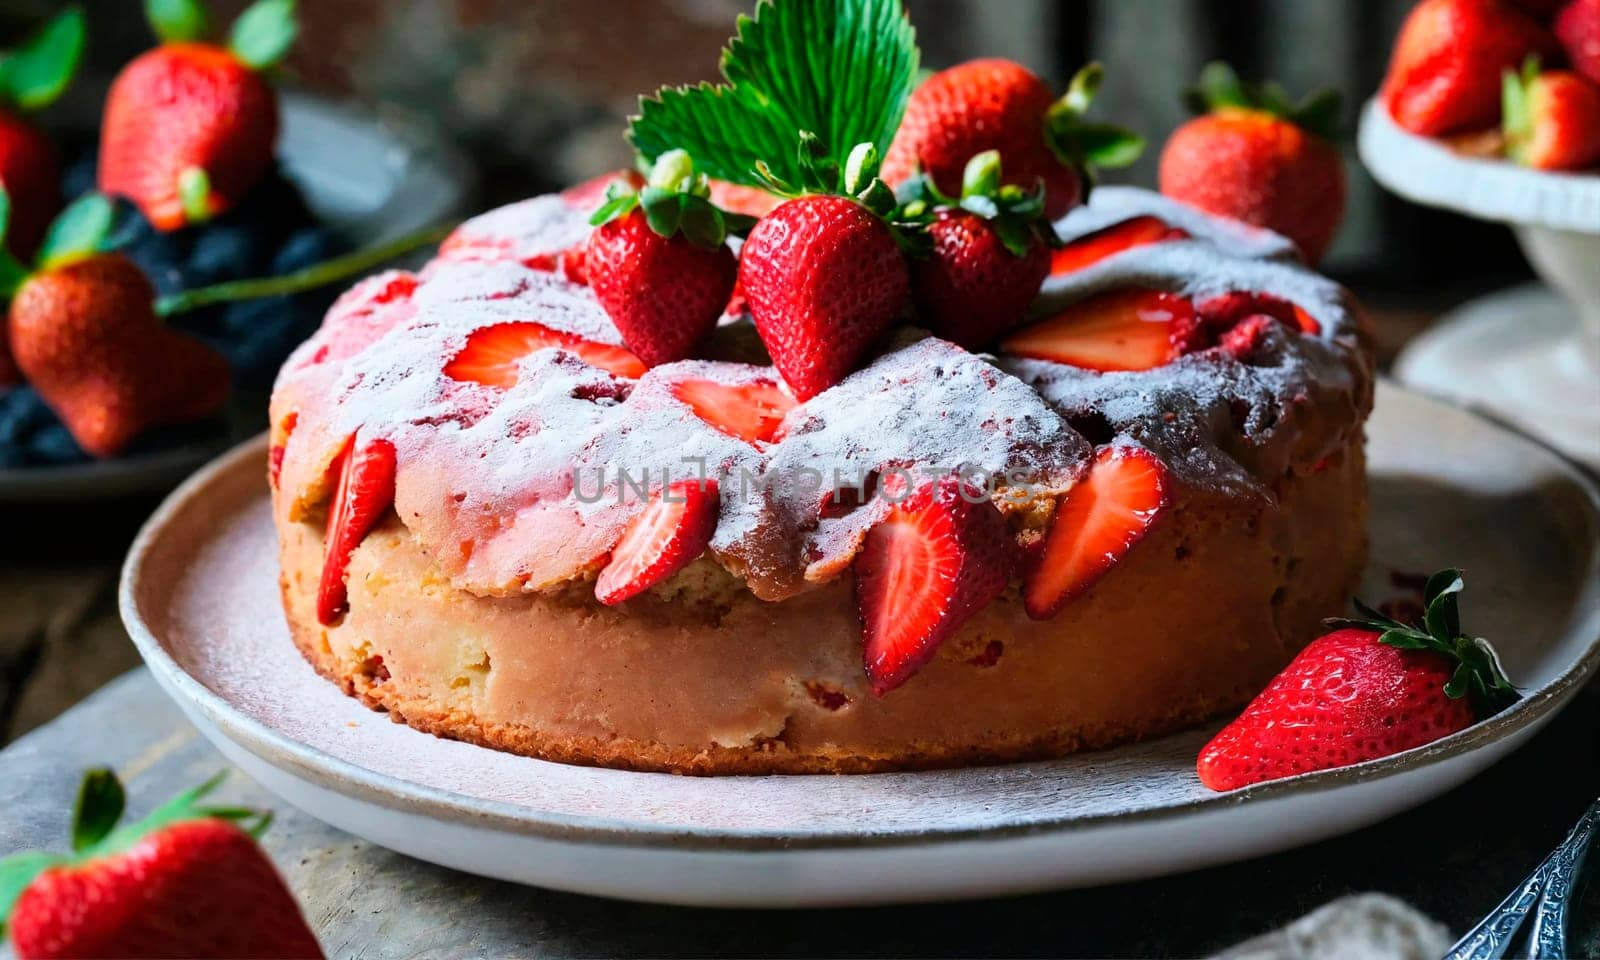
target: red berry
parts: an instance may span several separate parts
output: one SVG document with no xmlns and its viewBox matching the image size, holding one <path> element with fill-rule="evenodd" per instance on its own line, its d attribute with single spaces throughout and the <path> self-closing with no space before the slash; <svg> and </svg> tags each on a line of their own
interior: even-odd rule
<svg viewBox="0 0 1600 960">
<path fill-rule="evenodd" d="M 347 568 L 351 555 L 393 504 L 395 496 L 396 450 L 390 441 L 383 439 L 364 441 L 352 435 L 339 462 L 339 482 L 329 513 L 324 546 L 325 554 L 317 602 L 318 620 L 325 625 L 331 625 L 343 614 L 348 604 Z"/>
<path fill-rule="evenodd" d="M 1342 628 L 1313 641 L 1226 727 L 1201 750 L 1196 769 L 1202 783 L 1214 790 L 1231 790 L 1254 783 L 1376 759 L 1426 744 L 1471 725 L 1475 715 L 1467 699 L 1452 699 L 1443 692 L 1457 665 L 1449 658 L 1430 650 L 1406 650 L 1380 643 L 1378 631 Z"/>
<path fill-rule="evenodd" d="M 1289 121 L 1263 111 L 1229 108 L 1190 120 L 1172 134 L 1162 153 L 1159 174 L 1160 189 L 1164 194 L 1208 212 L 1269 229 L 1295 240 L 1308 264 L 1320 261 L 1343 219 L 1346 191 L 1342 160 L 1333 145 Z"/>
<path fill-rule="evenodd" d="M 229 393 L 230 373 L 226 360 L 212 348 L 161 323 L 154 312 L 155 289 L 135 263 L 116 253 L 89 257 L 29 278 L 19 288 L 10 306 L 9 341 L 18 367 L 87 453 L 99 457 L 114 457 L 150 427 L 192 421 L 215 414 L 223 407 Z"/>
<path fill-rule="evenodd" d="M 1191 302 L 1181 296 L 1163 291 L 1135 288 L 1108 291 L 1081 300 L 1004 338 L 999 349 L 1010 355 L 1046 360 L 1098 371 L 1138 371 L 1162 366 L 1209 344 L 1207 333 Z"/>
<path fill-rule="evenodd" d="M 719 490 L 715 480 L 679 481 L 659 492 L 625 530 L 596 582 L 595 593 L 600 602 L 612 606 L 633 597 L 662 582 L 704 553 L 717 527 L 720 508 Z"/>
<path fill-rule="evenodd" d="M 732 293 L 739 265 L 726 244 L 710 248 L 696 244 L 681 234 L 665 238 L 651 229 L 642 210 L 636 210 L 599 226 L 590 236 L 583 260 L 588 282 L 632 353 L 648 367 L 691 358 L 697 345 L 715 329 Z"/>
<path fill-rule="evenodd" d="M 1040 559 L 1029 572 L 1023 587 L 1024 606 L 1031 618 L 1044 619 L 1051 617 L 1067 602 L 1089 589 L 1142 540 L 1168 505 L 1168 470 L 1158 457 L 1141 447 L 1106 447 L 1101 449 L 1089 474 L 1063 496 L 1053 516 Z"/>
<path fill-rule="evenodd" d="M 1004 518 L 982 491 L 953 476 L 923 485 L 900 502 L 867 535 L 855 563 L 856 597 L 863 625 L 865 667 L 874 692 L 880 696 L 899 686 L 933 657 L 939 647 L 969 619 L 1004 592 L 1013 569 L 1015 544 Z"/>
<path fill-rule="evenodd" d="M 755 226 L 742 249 L 738 278 L 758 332 L 776 368 L 799 400 L 806 401 L 851 373 L 871 345 L 907 310 L 910 294 L 909 270 L 886 223 L 856 202 L 842 197 L 811 195 L 785 202 Z"/>
<path fill-rule="evenodd" d="M 1480 130 L 1497 126 L 1501 119 L 1501 84 L 1504 71 L 1519 69 L 1528 55 L 1535 54 L 1548 61 L 1560 51 L 1551 32 L 1517 9 L 1498 0 L 1423 0 L 1409 13 L 1397 39 L 1380 96 L 1393 119 L 1406 130 L 1429 137 Z"/>
<path fill-rule="evenodd" d="M 928 174 L 941 191 L 952 196 L 960 194 L 964 167 L 973 156 L 988 150 L 999 150 L 1004 164 L 1006 183 L 1030 188 L 1042 180 L 1047 189 L 1046 215 L 1054 220 L 1082 200 L 1082 180 L 1078 170 L 1060 161 L 1048 142 L 1046 115 L 1057 98 L 1043 80 L 1026 68 L 1010 60 L 991 58 L 971 61 L 934 74 L 915 91 L 908 102 L 904 119 L 885 157 L 881 175 L 891 186 L 906 180 L 919 169 Z"/>
<path fill-rule="evenodd" d="M 99 182 L 101 191 L 130 199 L 159 230 L 175 230 L 189 222 L 180 193 L 180 181 L 190 169 L 204 170 L 210 185 L 209 215 L 220 214 L 240 203 L 272 165 L 279 123 L 277 97 L 264 78 L 226 49 L 202 44 L 181 43 L 164 45 L 135 59 L 119 74 L 107 97 L 101 140 Z"/>
<path fill-rule="evenodd" d="M 1029 233 L 1027 252 L 1020 257 L 1007 248 L 992 222 L 964 210 L 943 211 L 929 227 L 933 247 L 926 257 L 912 260 L 913 293 L 922 319 L 935 334 L 971 350 L 981 349 L 1023 321 L 1050 269 L 1050 250 L 1043 240 Z"/>
</svg>

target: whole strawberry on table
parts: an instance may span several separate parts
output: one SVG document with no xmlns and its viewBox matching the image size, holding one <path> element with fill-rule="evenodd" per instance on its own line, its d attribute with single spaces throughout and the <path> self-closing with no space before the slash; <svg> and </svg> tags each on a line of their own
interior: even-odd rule
<svg viewBox="0 0 1600 960">
<path fill-rule="evenodd" d="M 207 805 L 202 802 L 222 782 L 221 774 L 161 805 L 142 820 L 118 826 L 125 808 L 124 790 L 112 771 L 98 768 L 85 774 L 74 808 L 70 853 L 31 851 L 0 858 L 0 935 L 8 935 L 18 960 L 54 960 L 58 958 L 239 958 L 321 958 L 323 954 L 294 897 L 257 841 L 271 823 L 271 814 L 248 809 Z"/>
<path fill-rule="evenodd" d="M 346 242 L 314 216 L 295 184 L 282 174 L 274 155 L 279 124 L 278 96 L 268 77 L 296 36 L 294 0 L 260 0 L 232 24 L 226 43 L 210 42 L 219 35 L 200 0 L 149 0 L 144 8 L 162 44 L 128 64 L 111 87 L 99 139 L 72 149 L 72 135 L 63 135 L 64 153 L 77 155 L 61 177 L 65 194 L 76 197 L 98 188 L 126 200 L 133 209 L 117 230 L 117 246 L 162 297 L 247 277 L 284 275 L 309 268 L 344 249 Z M 171 317 L 174 329 L 193 336 L 224 357 L 234 383 L 245 389 L 265 389 L 288 352 L 312 331 L 333 295 L 332 290 L 214 304 Z M 37 386 L 24 384 L 6 390 L 5 364 L 0 363 L 0 468 L 69 464 L 109 454 L 86 449 Z M 192 426 L 171 426 L 139 436 L 134 452 L 222 436 L 222 427 L 215 421 Z M 70 45 L 59 42 L 49 47 L 61 61 Z M 12 230 L 26 229 L 14 215 Z"/>
<path fill-rule="evenodd" d="M 1201 750 L 1196 767 L 1201 782 L 1214 790 L 1231 790 L 1261 782 L 1377 759 L 1421 746 L 1460 731 L 1514 703 L 1519 698 L 1488 641 L 1462 633 L 1457 601 L 1465 583 L 1459 570 L 1447 569 L 1427 578 L 1422 624 L 1401 623 L 1357 602 L 1359 617 L 1327 621 L 1333 631 L 1313 641 L 1227 726 Z"/>
</svg>

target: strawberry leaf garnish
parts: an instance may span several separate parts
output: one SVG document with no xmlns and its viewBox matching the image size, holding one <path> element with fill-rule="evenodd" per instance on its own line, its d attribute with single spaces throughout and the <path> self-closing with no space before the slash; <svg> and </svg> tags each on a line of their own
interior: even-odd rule
<svg viewBox="0 0 1600 960">
<path fill-rule="evenodd" d="M 81 852 L 100 842 L 112 831 L 124 812 L 126 800 L 124 791 L 113 771 L 107 768 L 97 768 L 87 772 L 80 786 L 74 809 L 71 842 L 73 851 Z"/>
<path fill-rule="evenodd" d="M 84 14 L 78 6 L 71 6 L 45 24 L 20 45 L 0 57 L 0 102 L 23 111 L 34 111 L 44 108 L 58 99 L 70 83 L 82 59 L 86 32 Z"/>
<path fill-rule="evenodd" d="M 1506 137 L 1508 152 L 1512 159 L 1520 163 L 1525 162 L 1526 148 L 1534 133 L 1534 122 L 1531 103 L 1532 89 L 1542 70 L 1540 59 L 1535 55 L 1527 57 L 1519 71 L 1507 70 L 1502 74 L 1502 130 Z"/>
<path fill-rule="evenodd" d="M 899 125 L 918 74 L 919 56 L 912 28 L 899 0 L 759 0 L 754 15 L 739 18 L 736 36 L 722 54 L 721 70 L 726 84 L 662 88 L 654 97 L 641 99 L 640 114 L 632 120 L 628 138 L 650 163 L 674 148 L 689 151 L 707 176 L 766 189 L 774 180 L 801 189 L 838 190 L 837 176 L 828 184 L 827 167 L 843 170 L 849 151 L 864 142 L 883 155 Z M 815 140 L 795 148 L 802 133 Z"/>
<path fill-rule="evenodd" d="M 710 248 L 721 246 L 730 234 L 744 234 L 755 224 L 755 218 L 724 211 L 709 201 L 709 182 L 704 174 L 695 172 L 693 161 L 685 150 L 672 150 L 662 155 L 648 172 L 646 185 L 638 191 L 619 179 L 609 186 L 604 201 L 591 217 L 590 224 L 597 227 L 641 209 L 651 230 L 667 239 L 680 233 L 693 243 Z"/>
<path fill-rule="evenodd" d="M 37 256 L 38 270 L 45 271 L 94 255 L 104 250 L 115 219 L 116 207 L 104 194 L 91 192 L 76 200 L 54 220 L 48 229 Z"/>
<path fill-rule="evenodd" d="M 1104 70 L 1100 63 L 1091 62 L 1079 70 L 1069 83 L 1068 90 L 1049 110 L 1046 120 L 1049 144 L 1061 162 L 1083 171 L 1087 179 L 1092 180 L 1098 170 L 1126 167 L 1138 160 L 1146 145 L 1145 137 L 1114 125 L 1088 121 L 1085 117 L 1103 82 Z"/>
<path fill-rule="evenodd" d="M 231 30 L 229 48 L 239 60 L 256 71 L 264 71 L 277 65 L 289 51 L 297 36 L 299 28 L 295 0 L 258 0 L 238 17 Z"/>
<path fill-rule="evenodd" d="M 1230 65 L 1216 60 L 1203 67 L 1197 85 L 1183 94 L 1184 103 L 1191 112 L 1200 115 L 1228 109 L 1259 111 L 1281 118 L 1325 140 L 1334 141 L 1341 137 L 1342 94 L 1332 89 L 1315 91 L 1299 101 L 1294 100 L 1282 86 L 1276 83 L 1248 84 L 1241 81 Z"/>
<path fill-rule="evenodd" d="M 1324 621 L 1331 628 L 1352 628 L 1379 632 L 1379 643 L 1400 649 L 1432 651 L 1453 660 L 1457 666 L 1443 690 L 1452 699 L 1470 697 L 1481 716 L 1491 715 L 1515 702 L 1520 696 L 1507 678 L 1496 652 L 1486 639 L 1462 635 L 1457 598 L 1464 589 L 1464 578 L 1458 569 L 1449 568 L 1429 576 L 1424 587 L 1424 617 L 1421 625 L 1403 623 L 1373 609 L 1357 599 L 1353 602 L 1359 616 Z"/>
<path fill-rule="evenodd" d="M 5 248 L 4 244 L 9 228 L 11 213 L 11 204 L 9 193 L 0 184 L 0 302 L 7 300 L 28 276 L 29 270 Z"/>
<path fill-rule="evenodd" d="M 145 0 L 144 9 L 146 18 L 159 39 L 164 43 L 190 43 L 206 40 L 211 34 L 210 18 L 202 0 Z"/>
<path fill-rule="evenodd" d="M 916 241 L 938 219 L 941 211 L 958 208 L 988 220 L 1008 251 L 1016 257 L 1027 257 L 1034 240 L 1043 240 L 1047 245 L 1059 246 L 1060 238 L 1044 217 L 1046 187 L 1040 182 L 1029 190 L 1017 185 L 1002 185 L 1002 157 L 997 150 L 988 150 L 973 156 L 964 169 L 961 196 L 946 196 L 927 175 L 919 173 L 902 183 L 895 193 L 900 204 L 888 217 L 898 232 L 914 238 L 901 244 L 914 254 L 926 253 L 927 243 Z"/>
</svg>

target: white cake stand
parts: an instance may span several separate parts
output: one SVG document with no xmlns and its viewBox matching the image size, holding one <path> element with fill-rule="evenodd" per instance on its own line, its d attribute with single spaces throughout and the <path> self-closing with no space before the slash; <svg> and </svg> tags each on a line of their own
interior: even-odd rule
<svg viewBox="0 0 1600 960">
<path fill-rule="evenodd" d="M 1397 194 L 1415 202 L 1510 225 L 1545 286 L 1533 285 L 1489 295 L 1458 308 L 1407 348 L 1397 362 L 1395 376 L 1413 387 L 1480 409 L 1527 430 L 1595 469 L 1600 469 L 1600 175 L 1535 172 L 1503 161 L 1460 156 L 1439 142 L 1401 130 L 1375 100 L 1363 110 L 1359 134 L 1359 154 L 1374 178 Z"/>
</svg>

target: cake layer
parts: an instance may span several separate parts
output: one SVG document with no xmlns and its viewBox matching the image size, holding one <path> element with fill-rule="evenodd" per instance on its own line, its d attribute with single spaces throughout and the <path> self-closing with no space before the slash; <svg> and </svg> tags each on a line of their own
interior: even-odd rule
<svg viewBox="0 0 1600 960">
<path fill-rule="evenodd" d="M 848 577 L 779 602 L 762 601 L 706 559 L 647 594 L 613 609 L 599 605 L 582 582 L 566 590 L 507 597 L 482 596 L 453 587 L 399 519 L 393 517 L 356 549 L 349 568 L 350 612 L 335 626 L 323 627 L 315 614 L 323 547 L 319 524 L 280 521 L 284 603 L 297 645 L 318 671 L 392 718 L 436 734 L 557 761 L 699 774 L 853 772 L 1045 758 L 1170 732 L 1244 703 L 1316 633 L 1321 618 L 1340 613 L 1364 563 L 1366 490 L 1360 433 L 1341 450 L 1250 495 L 1199 483 L 1176 483 L 1170 507 L 1148 536 L 1097 584 L 1046 621 L 1029 620 L 1013 591 L 975 616 L 910 683 L 883 698 L 872 696 L 862 670 L 861 634 Z"/>
</svg>

